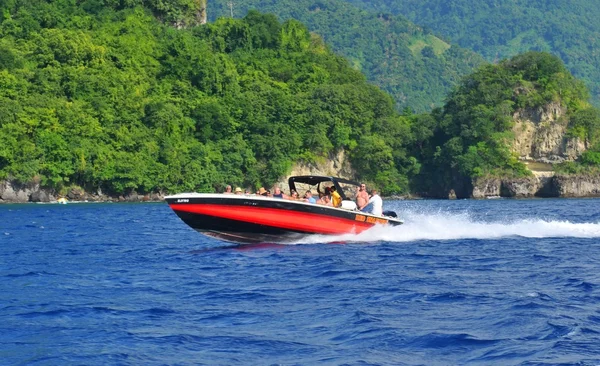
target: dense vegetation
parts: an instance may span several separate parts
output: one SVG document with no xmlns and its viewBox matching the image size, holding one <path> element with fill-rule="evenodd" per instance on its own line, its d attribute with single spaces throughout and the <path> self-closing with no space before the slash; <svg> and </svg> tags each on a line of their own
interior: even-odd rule
<svg viewBox="0 0 600 366">
<path fill-rule="evenodd" d="M 402 17 L 362 11 L 342 0 L 281 0 L 277 1 L 265 0 L 247 0 L 234 3 L 233 14 L 236 18 L 243 16 L 251 9 L 257 9 L 262 12 L 275 13 L 281 20 L 296 19 L 304 23 L 312 31 L 322 36 L 327 44 L 336 52 L 351 60 L 352 65 L 364 73 L 368 80 L 379 86 L 393 97 L 399 110 L 409 107 L 418 112 L 430 111 L 434 107 L 442 105 L 445 97 L 460 80 L 484 62 L 481 56 L 446 42 Z M 213 19 L 222 16 L 231 16 L 227 1 L 211 1 L 209 5 L 209 16 Z"/>
<path fill-rule="evenodd" d="M 524 176 L 531 174 L 510 150 L 513 135 L 511 131 L 514 123 L 512 116 L 518 109 L 539 107 L 552 102 L 559 102 L 566 107 L 570 124 L 568 133 L 586 139 L 594 148 L 584 154 L 580 163 L 570 164 L 576 166 L 600 163 L 592 161 L 597 155 L 600 130 L 600 113 L 587 102 L 589 95 L 586 86 L 571 75 L 560 59 L 547 53 L 529 52 L 503 61 L 496 65 L 486 65 L 465 79 L 461 85 L 450 95 L 444 108 L 433 111 L 429 124 L 434 126 L 431 137 L 426 133 L 417 155 L 423 164 L 415 189 L 420 189 L 438 195 L 451 189 L 465 190 L 473 178 L 484 176 Z M 423 127 L 414 124 L 415 129 Z"/>
<path fill-rule="evenodd" d="M 413 114 L 408 107 L 400 116 L 391 97 L 372 85 L 343 58 L 332 53 L 320 38 L 295 19 L 280 23 L 275 16 L 252 11 L 242 19 L 221 19 L 203 26 L 194 26 L 197 21 L 194 8 L 184 13 L 173 12 L 161 2 L 131 1 L 132 5 L 104 0 L 0 1 L 3 17 L 0 26 L 0 178 L 26 183 L 34 181 L 59 190 L 72 185 L 117 194 L 133 191 L 215 191 L 228 183 L 253 188 L 274 183 L 297 161 L 321 161 L 340 149 L 347 150 L 360 178 L 378 186 L 385 193 L 427 192 L 439 195 L 479 175 L 527 175 L 527 171 L 509 151 L 511 115 L 518 108 L 539 106 L 552 100 L 566 104 L 571 122 L 569 133 L 586 139 L 592 147 L 578 162 L 561 168 L 572 171 L 600 164 L 600 113 L 588 105 L 586 88 L 571 76 L 559 59 L 546 53 L 527 53 L 494 65 L 485 65 L 464 80 L 449 96 L 443 108 L 435 108 L 432 113 Z"/>
<path fill-rule="evenodd" d="M 276 182 L 297 160 L 313 161 L 326 158 L 330 152 L 342 149 L 349 151 L 361 177 L 376 183 L 388 193 L 407 191 L 409 173 L 416 163 L 406 152 L 408 120 L 395 113 L 393 99 L 371 84 L 343 58 L 331 53 L 319 37 L 313 35 L 299 22 L 291 20 L 282 24 L 274 16 L 251 12 L 242 20 L 222 19 L 206 26 L 177 29 L 156 19 L 157 7 L 122 6 L 123 2 L 62 0 L 49 2 L 39 1 L 5 1 L 0 4 L 4 14 L 0 30 L 0 178 L 26 182 L 35 181 L 58 190 L 73 184 L 92 190 L 99 188 L 110 193 L 195 190 L 213 191 L 228 183 L 254 188 Z M 175 23 L 191 21 L 189 17 L 175 18 Z"/>
<path fill-rule="evenodd" d="M 405 16 L 419 25 L 425 26 L 454 43 L 477 52 L 492 62 L 531 50 L 550 52 L 560 57 L 575 76 L 584 80 L 591 90 L 593 103 L 600 107 L 600 21 L 600 8 L 596 2 L 591 0 L 524 0 L 508 1 L 486 0 L 480 1 L 458 0 L 449 1 L 445 0 L 346 0 L 371 11 L 384 11 Z"/>
</svg>

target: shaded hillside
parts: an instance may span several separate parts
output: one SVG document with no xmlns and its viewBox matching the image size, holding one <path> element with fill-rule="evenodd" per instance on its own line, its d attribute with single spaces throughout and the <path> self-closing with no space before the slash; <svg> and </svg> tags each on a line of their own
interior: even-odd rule
<svg viewBox="0 0 600 366">
<path fill-rule="evenodd" d="M 242 2 L 235 2 L 234 17 L 243 17 L 250 8 L 275 14 L 281 19 L 297 19 L 306 24 L 311 31 L 318 33 L 333 50 L 347 57 L 355 67 L 365 73 L 369 81 L 373 82 L 392 95 L 399 110 L 408 107 L 420 112 L 431 110 L 435 106 L 441 106 L 445 97 L 461 78 L 483 63 L 483 59 L 479 55 L 448 43 L 402 17 L 384 15 L 363 11 L 342 0 L 325 1 L 315 0 L 284 0 L 275 2 L 264 0 L 250 0 Z M 209 17 L 230 16 L 230 10 L 224 1 L 210 3 Z"/>
<path fill-rule="evenodd" d="M 405 16 L 414 22 L 428 28 L 459 45 L 484 55 L 487 60 L 494 61 L 531 50 L 546 51 L 559 56 L 575 76 L 585 81 L 591 91 L 593 103 L 600 107 L 600 36 L 600 8 L 597 2 L 589 0 L 531 0 L 505 1 L 485 0 L 476 2 L 465 0 L 448 1 L 444 0 L 346 0 L 369 11 L 384 11 Z"/>
</svg>

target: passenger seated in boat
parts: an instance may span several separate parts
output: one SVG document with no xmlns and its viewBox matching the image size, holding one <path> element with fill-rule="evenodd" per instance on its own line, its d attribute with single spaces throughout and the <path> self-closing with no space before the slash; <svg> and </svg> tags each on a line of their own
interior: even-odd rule
<svg viewBox="0 0 600 366">
<path fill-rule="evenodd" d="M 323 195 L 320 201 L 316 202 L 319 204 L 327 206 L 332 206 L 332 203 L 330 197 L 327 195 Z"/>
<path fill-rule="evenodd" d="M 227 185 L 225 190 L 224 194 L 232 194 L 232 189 L 231 185 Z"/>
<path fill-rule="evenodd" d="M 330 192 L 331 190 L 331 197 L 332 205 L 335 207 L 340 207 L 342 204 L 342 199 L 335 186 L 332 186 Z"/>
<path fill-rule="evenodd" d="M 368 203 L 361 211 L 368 213 L 371 213 L 378 216 L 382 216 L 383 210 L 383 203 L 381 198 L 378 194 L 377 190 L 373 189 L 371 193 L 371 196 Z"/>
<path fill-rule="evenodd" d="M 313 196 L 311 191 L 309 189 L 307 192 L 306 190 L 304 197 L 304 201 L 314 204 L 318 202 L 317 201 Z"/>
<path fill-rule="evenodd" d="M 316 203 L 319 204 L 324 204 L 323 199 L 324 194 L 320 193 L 319 192 L 319 196 L 316 200 Z"/>
<path fill-rule="evenodd" d="M 276 198 L 282 198 L 280 199 L 286 198 L 284 194 L 282 193 L 280 188 L 279 187 L 275 187 L 273 197 Z"/>
<path fill-rule="evenodd" d="M 289 199 L 293 200 L 297 200 L 299 199 L 299 195 L 297 191 L 293 190 L 291 192 L 291 196 L 289 196 Z"/>
</svg>

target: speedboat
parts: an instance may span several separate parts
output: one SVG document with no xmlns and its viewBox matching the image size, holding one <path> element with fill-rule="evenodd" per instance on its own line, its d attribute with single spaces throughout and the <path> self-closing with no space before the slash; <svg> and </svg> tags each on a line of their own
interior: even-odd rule
<svg viewBox="0 0 600 366">
<path fill-rule="evenodd" d="M 164 197 L 168 204 L 183 221 L 192 228 L 205 235 L 227 241 L 243 244 L 266 243 L 282 243 L 295 242 L 309 235 L 336 235 L 362 232 L 376 225 L 388 225 L 395 226 L 403 223 L 393 211 L 386 211 L 380 216 L 358 211 L 354 202 L 347 197 L 355 191 L 359 184 L 350 180 L 328 176 L 292 176 L 288 181 L 290 192 L 297 191 L 300 186 L 323 195 L 328 188 L 335 187 L 342 199 L 342 207 L 338 208 L 304 201 L 270 197 L 259 195 L 233 194 L 183 193 Z"/>
</svg>

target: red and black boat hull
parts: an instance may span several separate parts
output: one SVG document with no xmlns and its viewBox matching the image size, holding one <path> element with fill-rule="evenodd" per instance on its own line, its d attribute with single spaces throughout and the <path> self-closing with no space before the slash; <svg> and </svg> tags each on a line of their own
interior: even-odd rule
<svg viewBox="0 0 600 366">
<path fill-rule="evenodd" d="M 194 229 L 206 235 L 229 241 L 241 243 L 260 243 L 271 242 L 280 243 L 297 241 L 303 237 L 314 234 L 329 235 L 336 235 L 350 233 L 359 233 L 378 224 L 400 225 L 402 221 L 332 207 L 287 200 L 249 196 L 197 194 L 193 196 L 181 195 L 166 197 L 168 204 L 184 222 Z"/>
</svg>

